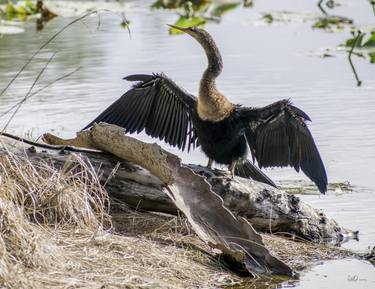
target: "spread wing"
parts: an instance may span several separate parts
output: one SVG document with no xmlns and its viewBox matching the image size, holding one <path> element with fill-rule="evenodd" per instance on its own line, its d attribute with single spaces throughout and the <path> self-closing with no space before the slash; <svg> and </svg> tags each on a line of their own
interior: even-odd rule
<svg viewBox="0 0 375 289">
<path fill-rule="evenodd" d="M 196 146 L 196 137 L 193 130 L 192 114 L 196 101 L 196 97 L 186 92 L 175 84 L 175 83 L 163 74 L 155 74 L 151 75 L 131 75 L 123 79 L 139 82 L 133 88 L 129 90 L 83 129 L 89 128 L 95 123 L 104 122 L 124 127 L 127 133 L 140 132 L 144 130 L 149 135 L 153 137 L 157 137 L 173 146 L 177 146 L 180 149 L 185 150 L 186 144 L 189 150 L 191 145 Z"/>
<path fill-rule="evenodd" d="M 257 161 L 260 168 L 265 167 L 280 167 L 289 166 L 293 167 L 298 173 L 300 169 L 317 185 L 320 192 L 324 194 L 327 190 L 327 177 L 325 168 L 313 138 L 306 124 L 306 121 L 311 121 L 307 114 L 293 105 L 287 100 L 283 100 L 260 109 L 248 108 L 241 108 L 242 114 L 246 123 L 246 136 L 253 156 Z"/>
</svg>

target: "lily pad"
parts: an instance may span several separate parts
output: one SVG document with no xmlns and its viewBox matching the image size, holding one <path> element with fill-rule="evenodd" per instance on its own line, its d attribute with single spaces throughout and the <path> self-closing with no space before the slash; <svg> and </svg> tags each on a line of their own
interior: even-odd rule
<svg viewBox="0 0 375 289">
<path fill-rule="evenodd" d="M 361 33 L 359 36 L 354 36 L 354 33 L 353 36 L 353 37 L 345 41 L 344 46 L 348 47 L 352 47 L 354 45 L 355 48 L 364 48 L 371 49 L 375 48 L 375 30 L 372 30 L 369 37 L 367 37 L 368 33 Z M 356 43 L 353 42 L 357 41 L 356 42 Z"/>
<path fill-rule="evenodd" d="M 315 18 L 317 17 L 313 14 L 304 13 L 300 13 L 289 11 L 269 11 L 271 12 L 263 13 L 262 15 L 261 22 L 263 23 L 267 23 L 269 24 L 277 22 L 284 23 L 302 23 L 308 21 L 317 19 Z"/>
<path fill-rule="evenodd" d="M 268 13 L 266 14 L 264 14 L 262 18 L 264 21 L 265 22 L 271 24 L 274 20 L 274 16 L 273 18 L 272 14 Z"/>
<path fill-rule="evenodd" d="M 375 48 L 375 31 L 372 31 L 370 36 L 367 40 L 363 45 L 364 48 Z"/>
<path fill-rule="evenodd" d="M 240 4 L 240 2 L 236 3 L 228 3 L 219 5 L 213 8 L 211 15 L 214 17 L 219 17 L 219 18 L 223 16 L 224 14 L 229 12 L 237 8 Z"/>
<path fill-rule="evenodd" d="M 354 37 L 347 40 L 346 39 L 345 46 L 350 47 L 352 47 L 354 44 L 354 47 L 362 47 L 363 39 L 365 35 L 366 34 L 363 34 L 359 35 L 358 40 L 356 35 L 355 37 Z"/>
<path fill-rule="evenodd" d="M 321 17 L 314 23 L 312 27 L 317 29 L 332 30 L 343 30 L 345 26 L 353 24 L 353 20 L 349 18 L 345 17 L 337 16 L 324 16 L 326 17 Z"/>
<path fill-rule="evenodd" d="M 375 62 L 375 52 L 371 52 L 368 54 L 370 61 L 370 63 L 374 64 Z"/>
<path fill-rule="evenodd" d="M 184 27 L 203 26 L 206 22 L 206 21 L 204 17 L 193 16 L 188 18 L 183 16 L 179 16 L 181 17 L 176 21 L 175 25 L 177 26 Z M 179 30 L 172 28 L 169 29 L 170 34 L 175 35 L 184 33 Z"/>
<path fill-rule="evenodd" d="M 14 4 L 10 1 L 9 0 L 5 6 L 5 13 L 6 19 L 10 20 L 16 18 L 17 18 L 22 21 L 25 21 L 27 16 L 29 15 L 36 14 L 37 12 L 36 6 L 33 2 L 29 1 L 21 1 L 16 4 Z"/>
</svg>

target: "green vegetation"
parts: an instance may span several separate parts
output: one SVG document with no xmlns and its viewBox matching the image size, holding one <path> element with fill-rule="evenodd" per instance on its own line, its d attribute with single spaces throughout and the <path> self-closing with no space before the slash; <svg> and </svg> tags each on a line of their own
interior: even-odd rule
<svg viewBox="0 0 375 289">
<path fill-rule="evenodd" d="M 368 33 L 364 33 L 359 31 L 356 33 L 352 32 L 351 35 L 352 34 L 351 38 L 347 39 L 344 44 L 341 44 L 342 47 L 350 48 L 351 54 L 355 55 L 355 56 L 368 59 L 371 64 L 375 63 L 375 30 L 373 30 Z"/>
<path fill-rule="evenodd" d="M 346 27 L 345 26 L 353 24 L 352 20 L 348 18 L 339 16 L 324 16 L 326 17 L 321 17 L 314 23 L 312 27 L 318 29 L 323 29 L 331 31 L 338 30 L 342 30 Z"/>
<path fill-rule="evenodd" d="M 7 20 L 7 25 L 3 25 L 9 29 L 1 29 L 2 25 L 0 21 L 0 32 L 5 34 L 7 30 L 11 32 L 15 29 L 8 30 L 17 25 L 17 21 L 23 22 L 27 20 L 33 15 L 36 20 L 36 26 L 37 30 L 43 29 L 44 25 L 49 21 L 57 16 L 57 14 L 48 9 L 44 4 L 42 0 L 32 1 L 31 0 L 15 2 L 8 0 L 3 9 L 0 8 L 0 20 Z"/>
<path fill-rule="evenodd" d="M 345 46 L 350 47 L 352 47 L 354 44 L 354 47 L 359 48 L 375 48 L 375 30 L 373 31 L 371 31 L 369 37 L 366 38 L 366 33 L 360 33 L 360 34 L 357 40 L 356 41 L 356 37 L 353 33 L 353 38 L 348 39 L 345 43 Z"/>
<path fill-rule="evenodd" d="M 7 2 L 5 6 L 5 11 L 3 11 L 3 14 L 7 20 L 17 19 L 21 21 L 25 21 L 29 15 L 34 15 L 38 13 L 39 12 L 37 8 L 36 2 L 28 0 L 20 3 L 16 4 L 10 1 Z"/>
<path fill-rule="evenodd" d="M 150 6 L 154 9 L 165 9 L 174 10 L 179 17 L 174 24 L 178 26 L 184 27 L 199 26 L 204 26 L 208 22 L 220 22 L 221 18 L 227 13 L 237 8 L 242 2 L 237 1 L 221 3 L 216 3 L 212 1 L 202 0 L 189 1 L 181 0 L 169 1 L 159 0 L 154 3 Z M 172 28 L 170 30 L 170 34 L 181 34 L 182 32 Z"/>
<path fill-rule="evenodd" d="M 266 14 L 264 14 L 262 18 L 264 21 L 265 22 L 269 24 L 271 24 L 274 20 L 274 18 L 272 14 L 268 13 Z"/>
</svg>

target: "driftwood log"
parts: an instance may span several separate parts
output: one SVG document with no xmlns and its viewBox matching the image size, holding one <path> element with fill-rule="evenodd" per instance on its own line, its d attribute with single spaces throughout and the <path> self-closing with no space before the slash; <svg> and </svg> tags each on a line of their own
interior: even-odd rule
<svg viewBox="0 0 375 289">
<path fill-rule="evenodd" d="M 124 202 L 134 208 L 173 214 L 177 213 L 178 209 L 184 212 L 198 235 L 211 246 L 219 249 L 244 266 L 250 272 L 292 275 L 290 268 L 270 254 L 263 244 L 261 237 L 254 229 L 265 231 L 292 233 L 307 239 L 320 241 L 329 239 L 339 241 L 352 232 L 343 229 L 333 220 L 299 200 L 299 198 L 269 186 L 237 177 L 233 179 L 227 174 L 220 171 L 212 171 L 202 167 L 181 165 L 177 157 L 163 150 L 159 146 L 147 144 L 124 135 L 123 130 L 117 127 L 101 124 L 94 127 L 91 132 L 80 133 L 74 140 L 63 140 L 46 133 L 44 140 L 48 143 L 56 145 L 83 147 L 105 151 L 117 156 L 85 150 L 79 153 L 90 160 L 93 166 L 100 169 L 103 182 L 109 178 L 116 167 L 116 173 L 105 185 L 110 196 Z M 31 162 L 46 159 L 61 167 L 70 154 L 63 150 L 57 153 L 47 149 L 38 149 L 16 145 L 12 150 L 18 149 L 18 154 L 26 151 Z M 197 176 L 202 174 L 204 178 Z"/>
<path fill-rule="evenodd" d="M 205 167 L 194 165 L 187 165 L 191 170 L 205 177 L 212 187 L 214 192 L 224 200 L 224 205 L 234 214 L 245 217 L 257 230 L 264 232 L 283 233 L 293 234 L 308 240 L 322 242 L 333 242 L 338 243 L 347 238 L 355 237 L 353 231 L 340 227 L 337 222 L 322 212 L 301 201 L 298 197 L 262 183 L 238 177 L 232 178 L 228 173 L 218 170 L 210 170 Z M 107 183 L 106 188 L 110 195 L 134 208 L 171 214 L 177 214 L 178 209 L 175 204 L 162 189 L 162 182 L 147 170 L 131 162 L 128 156 L 123 156 L 122 160 L 108 155 L 84 153 L 97 166 L 102 166 L 104 180 L 110 175 L 114 166 L 119 165 L 115 178 Z M 44 134 L 44 140 L 50 144 L 102 149 L 99 144 L 94 144 L 86 132 L 80 132 L 75 139 L 64 140 L 49 134 Z M 102 145 L 107 151 L 110 146 L 105 142 L 107 138 L 100 129 L 104 127 L 108 133 L 107 127 L 115 127 L 107 125 L 107 126 L 95 126 L 96 131 L 90 132 L 99 138 L 104 137 Z M 126 137 L 127 141 L 133 142 L 131 147 L 139 146 L 142 142 Z M 115 130 L 112 134 L 119 133 L 124 139 L 123 130 Z M 170 181 L 168 173 L 165 178 L 166 182 Z M 163 151 L 167 155 L 174 157 L 169 152 Z M 118 149 L 123 153 L 123 146 Z M 157 165 L 153 170 L 158 171 Z M 123 159 L 128 158 L 129 162 Z"/>
</svg>

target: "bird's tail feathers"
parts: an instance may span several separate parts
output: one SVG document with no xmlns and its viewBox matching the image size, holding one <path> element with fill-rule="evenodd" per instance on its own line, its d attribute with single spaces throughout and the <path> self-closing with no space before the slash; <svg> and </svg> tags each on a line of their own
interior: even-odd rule
<svg viewBox="0 0 375 289">
<path fill-rule="evenodd" d="M 241 163 L 237 163 L 235 169 L 235 175 L 245 178 L 251 179 L 257 181 L 270 185 L 274 187 L 277 187 L 275 183 L 265 174 L 258 168 L 252 163 L 248 160 L 245 160 L 245 161 Z"/>
</svg>

